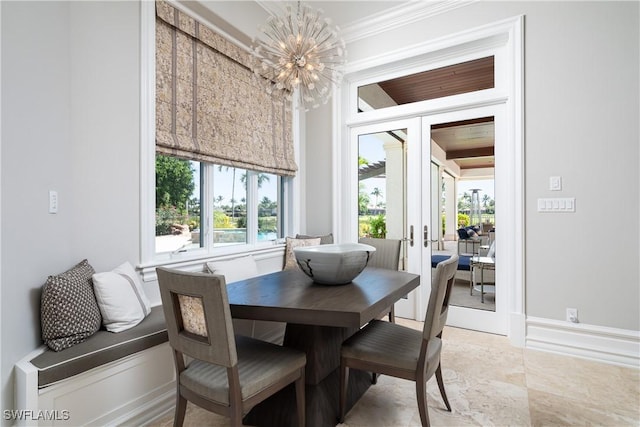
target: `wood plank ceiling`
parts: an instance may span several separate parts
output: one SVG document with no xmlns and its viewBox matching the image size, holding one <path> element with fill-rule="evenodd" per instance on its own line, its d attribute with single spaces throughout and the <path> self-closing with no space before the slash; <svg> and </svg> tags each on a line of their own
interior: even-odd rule
<svg viewBox="0 0 640 427">
<path fill-rule="evenodd" d="M 398 105 L 433 99 L 492 88 L 495 86 L 494 75 L 494 57 L 492 56 L 397 78 L 377 83 L 394 101 Z M 447 154 L 447 159 L 452 160 L 458 164 L 461 169 L 473 169 L 491 167 L 495 166 L 494 151 L 494 121 L 492 116 L 473 120 L 441 124 L 433 127 L 432 132 L 432 138 Z"/>
</svg>

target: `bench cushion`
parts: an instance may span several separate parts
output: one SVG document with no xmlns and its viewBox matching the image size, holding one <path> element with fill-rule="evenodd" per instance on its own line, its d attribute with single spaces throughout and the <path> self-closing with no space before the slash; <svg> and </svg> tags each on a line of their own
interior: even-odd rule
<svg viewBox="0 0 640 427">
<path fill-rule="evenodd" d="M 458 270 L 470 271 L 470 256 L 459 255 Z M 432 261 L 432 268 L 435 268 L 437 265 L 439 263 L 450 258 L 450 255 L 432 255 L 431 259 Z"/>
<path fill-rule="evenodd" d="M 165 320 L 162 306 L 152 307 L 151 313 L 140 323 L 131 329 L 118 333 L 114 333 L 104 330 L 100 330 L 83 342 L 59 352 L 48 350 L 29 361 L 39 370 L 38 381 L 38 387 L 41 388 L 72 376 L 168 341 Z"/>
</svg>

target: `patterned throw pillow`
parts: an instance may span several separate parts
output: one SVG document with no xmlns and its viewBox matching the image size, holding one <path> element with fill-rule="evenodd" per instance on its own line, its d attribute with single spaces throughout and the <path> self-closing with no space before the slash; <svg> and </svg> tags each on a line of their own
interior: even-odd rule
<svg viewBox="0 0 640 427">
<path fill-rule="evenodd" d="M 285 262 L 283 270 L 297 269 L 297 264 L 293 250 L 293 248 L 297 247 L 306 246 L 313 246 L 320 245 L 321 241 L 320 237 L 316 238 L 306 239 L 295 239 L 290 237 L 286 237 Z"/>
<path fill-rule="evenodd" d="M 60 275 L 49 276 L 42 290 L 41 303 L 41 317 L 42 337 L 48 347 L 55 351 L 63 350 L 81 342 L 99 330 L 102 320 L 100 312 L 93 289 L 92 276 L 95 272 L 86 259 Z"/>
</svg>

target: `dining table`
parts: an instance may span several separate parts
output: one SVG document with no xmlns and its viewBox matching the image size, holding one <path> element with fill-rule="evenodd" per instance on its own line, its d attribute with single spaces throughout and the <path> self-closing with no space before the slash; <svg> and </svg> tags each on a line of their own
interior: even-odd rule
<svg viewBox="0 0 640 427">
<path fill-rule="evenodd" d="M 305 352 L 307 360 L 305 375 L 306 427 L 333 426 L 337 424 L 338 409 L 340 353 L 342 342 L 370 321 L 385 315 L 393 304 L 419 286 L 421 276 L 411 273 L 370 267 L 366 267 L 351 283 L 340 285 L 329 285 L 317 284 L 298 269 L 284 270 L 228 284 L 227 289 L 232 318 L 286 322 L 283 346 L 297 349 Z M 244 423 L 249 425 L 283 427 L 297 425 L 294 386 L 290 385 L 253 408 L 245 417 Z M 347 410 L 353 406 L 372 384 L 372 373 L 350 370 Z"/>
</svg>

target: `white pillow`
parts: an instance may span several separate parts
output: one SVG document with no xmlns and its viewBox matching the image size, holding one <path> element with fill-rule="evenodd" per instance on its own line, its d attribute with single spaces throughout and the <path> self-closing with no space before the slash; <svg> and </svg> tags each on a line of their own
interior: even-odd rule
<svg viewBox="0 0 640 427">
<path fill-rule="evenodd" d="M 126 262 L 109 272 L 97 273 L 92 276 L 96 298 L 103 318 L 103 324 L 109 332 L 120 332 L 126 330 L 140 323 L 151 311 L 150 302 L 145 294 L 138 276 L 129 262 Z"/>
<path fill-rule="evenodd" d="M 230 283 L 258 276 L 258 272 L 257 265 L 253 256 L 251 255 L 224 261 L 211 261 L 206 263 L 208 269 L 210 273 L 225 276 L 225 282 Z"/>
</svg>

